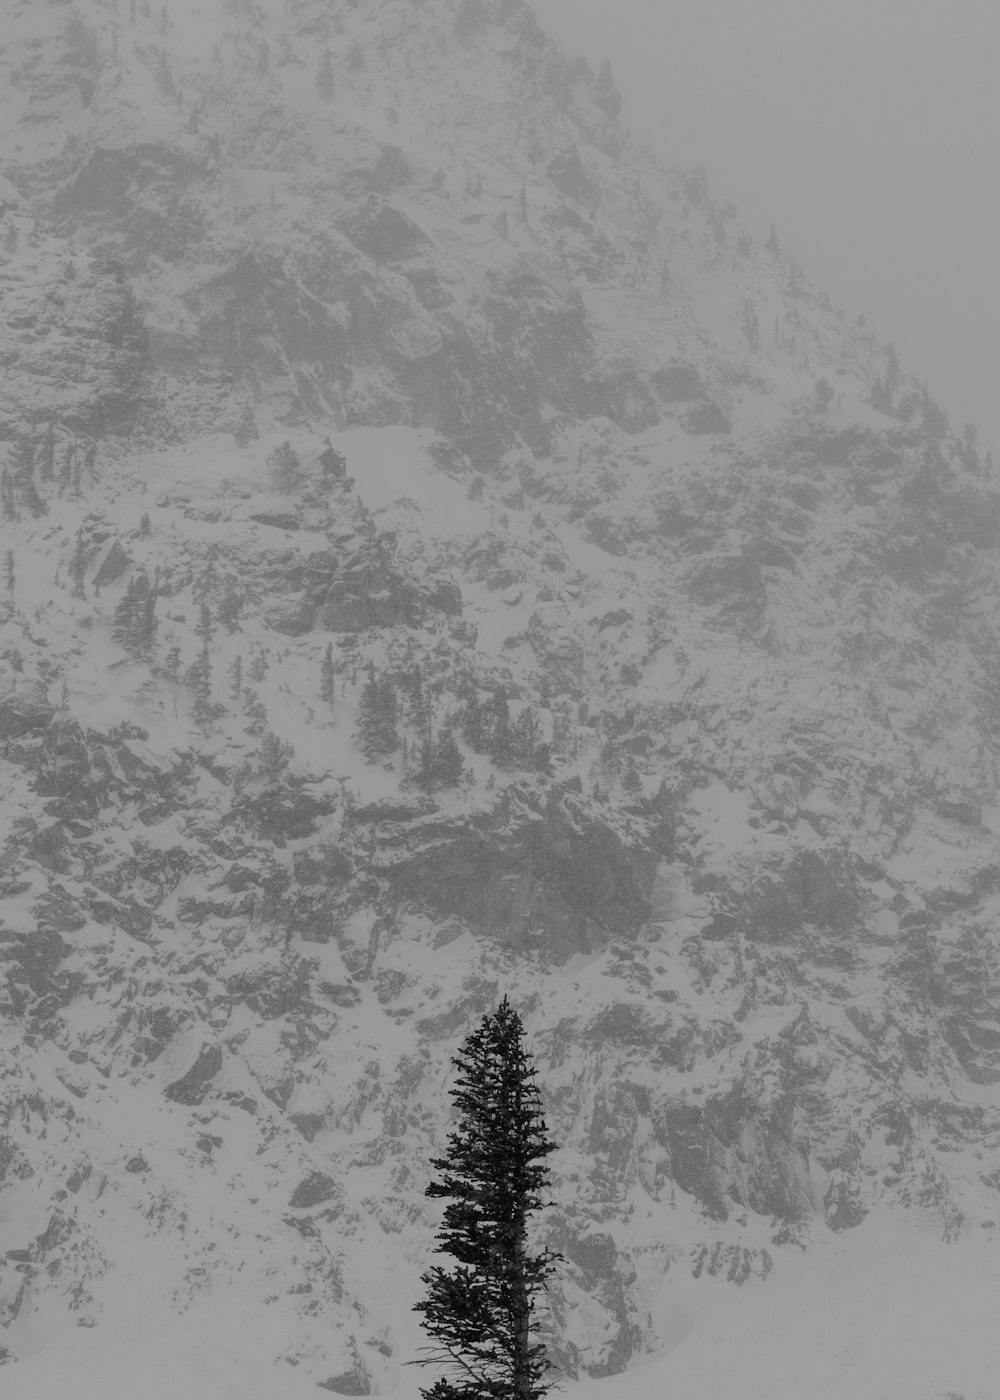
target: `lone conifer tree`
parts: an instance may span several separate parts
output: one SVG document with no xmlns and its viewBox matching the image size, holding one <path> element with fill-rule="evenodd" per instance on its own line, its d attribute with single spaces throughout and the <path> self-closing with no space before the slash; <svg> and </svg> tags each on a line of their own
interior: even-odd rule
<svg viewBox="0 0 1000 1400">
<path fill-rule="evenodd" d="M 132 578 L 116 608 L 112 635 L 135 659 L 149 661 L 152 657 L 158 623 L 155 614 L 157 594 L 145 576 L 140 574 Z"/>
<path fill-rule="evenodd" d="M 443 1364 L 452 1375 L 421 1391 L 426 1400 L 538 1400 L 548 1391 L 546 1347 L 532 1337 L 535 1298 L 544 1291 L 558 1256 L 550 1251 L 529 1252 L 527 1234 L 528 1216 L 546 1206 L 541 1194 L 550 1177 L 544 1159 L 556 1146 L 547 1136 L 531 1059 L 523 1045 L 523 1024 L 505 997 L 494 1015 L 486 1015 L 452 1061 L 459 1073 L 451 1095 L 460 1120 L 448 1140 L 448 1155 L 430 1164 L 441 1175 L 426 1188 L 429 1196 L 449 1198 L 436 1248 L 458 1261 L 454 1269 L 434 1266 L 421 1277 L 429 1292 L 416 1306 L 432 1344 L 418 1364 Z"/>
<path fill-rule="evenodd" d="M 265 461 L 271 472 L 274 483 L 279 491 L 288 492 L 294 491 L 300 483 L 301 463 L 298 455 L 287 440 L 274 447 L 266 456 Z"/>
<path fill-rule="evenodd" d="M 327 49 L 322 53 L 316 75 L 316 88 L 319 95 L 323 100 L 328 100 L 333 97 L 335 89 L 335 80 L 330 49 Z"/>
<path fill-rule="evenodd" d="M 513 741 L 511 731 L 508 699 L 504 688 L 500 685 L 488 705 L 489 717 L 489 751 L 495 762 L 502 767 L 509 765 L 513 757 Z"/>
<path fill-rule="evenodd" d="M 356 738 L 368 762 L 373 763 L 379 758 L 391 754 L 399 745 L 397 726 L 398 703 L 395 688 L 387 678 L 378 678 L 372 666 L 369 670 L 369 678 L 363 689 L 358 708 L 359 727 Z"/>
<path fill-rule="evenodd" d="M 336 674 L 333 655 L 332 641 L 327 646 L 321 668 L 321 680 L 320 689 L 323 700 L 327 702 L 332 711 L 335 705 L 335 686 Z"/>
<path fill-rule="evenodd" d="M 199 614 L 199 621 L 194 630 L 201 640 L 202 644 L 200 652 L 188 672 L 188 679 L 194 691 L 193 714 L 198 725 L 206 725 L 211 718 L 212 704 L 212 655 L 211 646 L 214 633 L 213 622 L 208 604 L 202 601 Z"/>
</svg>

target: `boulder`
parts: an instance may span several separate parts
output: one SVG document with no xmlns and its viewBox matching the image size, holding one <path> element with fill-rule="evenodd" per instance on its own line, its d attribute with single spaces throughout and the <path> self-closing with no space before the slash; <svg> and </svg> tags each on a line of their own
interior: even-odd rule
<svg viewBox="0 0 1000 1400">
<path fill-rule="evenodd" d="M 114 538 L 105 543 L 91 581 L 93 587 L 100 588 L 118 579 L 132 567 L 132 561 L 119 540 Z"/>
<path fill-rule="evenodd" d="M 340 224 L 342 231 L 370 257 L 380 262 L 396 262 L 430 250 L 432 246 L 429 237 L 414 221 L 379 194 L 370 194 L 358 210 Z"/>
<path fill-rule="evenodd" d="M 744 553 L 736 554 L 721 554 L 695 564 L 690 573 L 688 586 L 692 597 L 701 604 L 721 607 L 725 614 L 756 621 L 764 611 L 767 599 L 761 564 L 758 560 Z"/>
<path fill-rule="evenodd" d="M 339 1193 L 339 1187 L 333 1178 L 320 1171 L 313 1171 L 300 1181 L 289 1200 L 289 1206 L 294 1209 L 309 1209 L 337 1197 Z"/>
<path fill-rule="evenodd" d="M 26 686 L 18 691 L 10 691 L 0 697 L 0 742 L 8 741 L 47 728 L 55 713 L 54 708 L 47 701 L 44 688 L 39 686 Z"/>
<path fill-rule="evenodd" d="M 249 519 L 257 523 L 273 528 L 290 532 L 297 531 L 302 527 L 298 516 L 294 513 L 289 511 L 266 511 L 250 514 Z"/>
<path fill-rule="evenodd" d="M 657 371 L 653 377 L 653 385 L 663 402 L 667 404 L 689 403 L 708 398 L 707 390 L 700 376 L 694 368 L 683 362 L 675 361 Z"/>
<path fill-rule="evenodd" d="M 729 434 L 733 431 L 731 421 L 725 412 L 717 403 L 711 401 L 694 406 L 681 415 L 681 424 L 687 433 L 694 435 Z"/>
<path fill-rule="evenodd" d="M 546 172 L 550 181 L 568 198 L 590 209 L 597 203 L 599 195 L 598 187 L 586 172 L 577 147 L 573 144 L 554 158 L 547 167 Z"/>
<path fill-rule="evenodd" d="M 211 1089 L 213 1082 L 223 1065 L 223 1052 L 220 1046 L 212 1044 L 202 1046 L 195 1061 L 187 1072 L 179 1079 L 169 1084 L 164 1091 L 164 1096 L 170 1101 L 189 1106 L 196 1106 L 202 1103 Z"/>
</svg>

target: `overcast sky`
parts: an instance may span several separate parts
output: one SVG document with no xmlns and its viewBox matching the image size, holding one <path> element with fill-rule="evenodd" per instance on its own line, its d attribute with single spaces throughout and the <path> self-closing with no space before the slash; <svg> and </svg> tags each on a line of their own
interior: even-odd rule
<svg viewBox="0 0 1000 1400">
<path fill-rule="evenodd" d="M 772 219 L 783 244 L 840 306 L 865 312 L 880 341 L 893 340 L 905 366 L 924 377 L 956 427 L 975 421 L 982 445 L 1000 447 L 1000 335 L 1000 4 L 986 0 L 535 0 L 541 19 L 572 57 L 583 52 L 595 65 L 608 55 L 633 128 L 669 160 L 705 164 L 713 195 L 734 200 L 751 232 L 765 235 Z"/>
</svg>

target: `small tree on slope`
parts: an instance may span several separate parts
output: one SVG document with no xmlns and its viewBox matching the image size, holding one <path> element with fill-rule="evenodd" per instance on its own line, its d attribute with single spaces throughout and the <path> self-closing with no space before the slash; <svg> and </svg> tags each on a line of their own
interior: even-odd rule
<svg viewBox="0 0 1000 1400">
<path fill-rule="evenodd" d="M 436 1251 L 454 1257 L 456 1268 L 433 1267 L 421 1277 L 429 1291 L 417 1308 L 431 1342 L 419 1364 L 444 1364 L 450 1376 L 421 1391 L 427 1400 L 539 1400 L 551 1386 L 545 1376 L 550 1367 L 543 1344 L 532 1338 L 532 1321 L 537 1296 L 544 1291 L 559 1256 L 546 1249 L 532 1254 L 527 1241 L 527 1219 L 546 1204 L 541 1195 L 550 1177 L 543 1159 L 556 1148 L 547 1135 L 531 1060 L 524 1047 L 522 1022 L 505 997 L 495 1014 L 485 1016 L 478 1029 L 467 1038 L 453 1062 L 459 1072 L 452 1095 L 459 1122 L 448 1138 L 448 1155 L 430 1164 L 441 1175 L 428 1186 L 426 1195 L 448 1198 Z"/>
</svg>

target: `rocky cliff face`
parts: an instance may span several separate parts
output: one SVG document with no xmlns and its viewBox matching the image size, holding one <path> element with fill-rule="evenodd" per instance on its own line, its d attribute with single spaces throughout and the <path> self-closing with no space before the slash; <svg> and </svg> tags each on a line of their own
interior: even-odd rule
<svg viewBox="0 0 1000 1400">
<path fill-rule="evenodd" d="M 19 118 L 3 151 L 4 591 L 0 628 L 2 1079 L 0 1090 L 0 1312 L 5 1360 L 67 1322 L 98 1327 L 137 1234 L 151 1263 L 150 1307 L 188 1308 L 235 1288 L 273 1355 L 341 1395 L 389 1391 L 416 1340 L 408 1313 L 435 1226 L 422 1186 L 443 1137 L 449 1053 L 503 991 L 525 1011 L 557 1140 L 555 1206 L 543 1228 L 567 1261 L 552 1298 L 551 1346 L 569 1373 L 611 1374 L 664 1343 L 660 1298 L 674 1277 L 765 1279 L 782 1252 L 893 1211 L 949 1234 L 994 1226 L 1000 1105 L 997 627 L 999 495 L 991 466 L 876 341 L 807 286 L 787 254 L 753 244 L 696 173 L 665 170 L 627 141 L 612 86 L 556 53 L 519 0 L 368 2 L 117 13 L 99 5 L 13 11 L 5 62 Z M 514 717 L 533 709 L 552 765 L 478 752 L 468 735 L 467 705 L 502 690 Z M 355 736 L 368 673 L 391 680 L 402 702 L 398 747 L 367 764 Z M 410 750 L 453 727 L 468 771 L 461 784 L 421 792 Z M 272 450 L 285 439 L 298 466 L 279 480 Z"/>
</svg>

